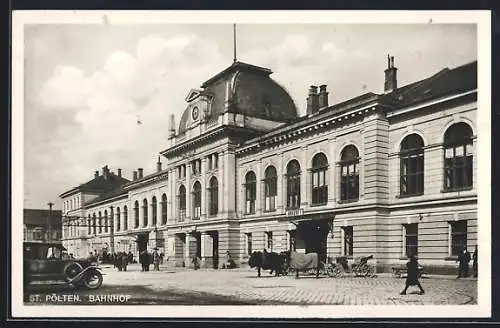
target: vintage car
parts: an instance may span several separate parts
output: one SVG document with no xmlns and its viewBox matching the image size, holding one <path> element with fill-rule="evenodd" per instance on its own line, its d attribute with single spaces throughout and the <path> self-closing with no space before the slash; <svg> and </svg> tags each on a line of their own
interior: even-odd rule
<svg viewBox="0 0 500 328">
<path fill-rule="evenodd" d="M 88 259 L 75 259 L 68 255 L 66 250 L 61 244 L 53 243 L 42 243 L 24 242 L 23 266 L 23 277 L 25 286 L 34 281 L 63 281 L 78 288 L 97 289 L 102 285 L 103 280 L 103 276 L 99 268 L 96 263 Z"/>
</svg>

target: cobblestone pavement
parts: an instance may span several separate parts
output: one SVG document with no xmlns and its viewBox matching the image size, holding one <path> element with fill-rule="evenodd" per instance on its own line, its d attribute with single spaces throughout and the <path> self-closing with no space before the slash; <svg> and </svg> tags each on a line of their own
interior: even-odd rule
<svg viewBox="0 0 500 328">
<path fill-rule="evenodd" d="M 325 276 L 317 279 L 312 275 L 301 275 L 298 280 L 292 275 L 276 277 L 271 275 L 264 271 L 261 278 L 257 277 L 256 271 L 251 269 L 217 270 L 202 269 L 197 271 L 178 268 L 164 268 L 160 271 L 141 272 L 132 264 L 127 272 L 119 272 L 110 267 L 104 269 L 105 275 L 104 284 L 109 284 L 122 286 L 133 285 L 141 285 L 155 292 L 169 291 L 179 293 L 199 294 L 230 297 L 236 301 L 251 301 L 260 300 L 267 304 L 299 304 L 378 305 L 431 305 L 450 304 L 454 305 L 467 304 L 477 304 L 477 281 L 472 279 L 461 279 L 457 280 L 452 277 L 429 277 L 420 279 L 426 292 L 424 295 L 417 295 L 418 287 L 409 287 L 407 295 L 398 295 L 404 286 L 404 279 L 394 277 L 388 274 L 382 274 L 372 278 L 353 277 L 333 278 Z"/>
</svg>

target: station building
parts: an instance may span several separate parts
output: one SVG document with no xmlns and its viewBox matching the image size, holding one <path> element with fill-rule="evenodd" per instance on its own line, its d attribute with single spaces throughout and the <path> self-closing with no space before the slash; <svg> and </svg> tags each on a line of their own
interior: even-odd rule
<svg viewBox="0 0 500 328">
<path fill-rule="evenodd" d="M 218 268 L 227 250 L 239 265 L 245 265 L 250 253 L 256 250 L 317 252 L 323 261 L 338 256 L 357 257 L 373 254 L 378 271 L 388 271 L 392 265 L 404 263 L 409 255 L 416 254 L 422 264 L 435 273 L 454 270 L 457 255 L 465 245 L 471 252 L 477 241 L 477 182 L 476 178 L 477 110 L 477 61 L 453 68 L 445 68 L 428 78 L 399 87 L 394 58 L 388 56 L 383 93 L 366 93 L 337 104 L 329 105 L 327 85 L 311 86 L 306 102 L 306 114 L 302 117 L 288 92 L 271 78 L 272 70 L 237 61 L 186 95 L 186 108 L 177 126 L 172 115 L 168 127 L 168 144 L 159 153 L 156 172 L 145 174 L 139 167 L 130 180 L 123 177 L 121 171 L 111 172 L 107 166 L 95 173 L 94 179 L 61 194 L 63 213 L 63 243 L 72 253 L 84 256 L 94 250 L 137 252 L 157 247 L 165 253 L 167 265 L 190 267 L 193 255 L 201 258 L 202 266 Z"/>
</svg>

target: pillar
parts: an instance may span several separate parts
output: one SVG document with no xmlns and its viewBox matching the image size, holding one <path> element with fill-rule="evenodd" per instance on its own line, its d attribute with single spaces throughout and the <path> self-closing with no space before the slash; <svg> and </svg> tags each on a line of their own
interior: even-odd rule
<svg viewBox="0 0 500 328">
<path fill-rule="evenodd" d="M 226 197 L 226 193 L 227 187 L 226 182 L 224 179 L 224 174 L 223 176 L 225 166 L 224 159 L 224 154 L 222 151 L 218 156 L 218 160 L 217 177 L 219 185 L 218 198 L 218 208 L 219 216 L 224 215 L 226 214 L 224 214 L 227 210 L 226 201 L 225 203 Z"/>
<path fill-rule="evenodd" d="M 148 209 L 148 227 L 154 227 L 153 219 L 154 207 L 157 206 L 158 202 L 158 198 L 156 204 L 154 204 L 151 199 L 151 203 Z M 156 221 L 158 224 L 158 216 L 156 216 Z M 158 215 L 158 210 L 157 213 Z"/>
<path fill-rule="evenodd" d="M 122 230 L 125 230 L 125 221 L 127 221 L 126 225 L 128 231 L 128 227 L 130 227 L 130 225 L 128 221 L 129 219 L 129 215 L 124 209 L 121 214 L 121 216 L 122 224 L 121 222 Z M 128 210 L 128 205 L 127 208 Z"/>
<path fill-rule="evenodd" d="M 263 197 L 263 187 L 262 176 L 263 172 L 262 165 L 262 160 L 259 159 L 257 166 L 255 170 L 256 178 L 256 192 L 255 207 L 255 211 L 257 214 L 261 214 L 265 208 L 266 207 L 261 205 L 263 205 L 263 201 L 261 201 Z"/>
<path fill-rule="evenodd" d="M 177 192 L 175 187 L 176 175 L 177 173 L 175 169 L 171 169 L 169 173 L 168 185 L 168 189 L 169 191 L 167 194 L 167 220 L 171 220 L 171 223 L 177 222 L 176 210 L 177 206 L 176 202 Z"/>
<path fill-rule="evenodd" d="M 208 211 L 207 210 L 207 206 L 208 202 L 207 201 L 207 177 L 205 176 L 206 170 L 207 172 L 206 163 L 207 160 L 205 156 L 201 161 L 202 161 L 201 166 L 201 214 L 201 218 L 205 218 Z"/>
<path fill-rule="evenodd" d="M 186 171 L 186 185 L 185 183 L 186 191 L 186 219 L 187 219 L 191 218 L 192 214 L 192 189 L 191 176 L 192 170 L 186 166 L 190 165 L 186 163 L 185 173 Z"/>
<path fill-rule="evenodd" d="M 283 153 L 279 153 L 279 159 L 277 167 L 276 165 L 277 173 L 277 187 L 276 208 L 279 213 L 286 205 L 286 199 L 284 195 L 285 190 L 284 187 L 286 183 L 286 181 L 284 178 L 283 157 Z"/>
<path fill-rule="evenodd" d="M 202 232 L 201 237 L 201 256 L 202 254 L 201 262 L 201 266 L 204 268 L 212 268 L 213 266 L 213 238 L 210 234 L 206 232 Z"/>
<path fill-rule="evenodd" d="M 337 162 L 336 157 L 337 159 L 336 147 L 335 149 L 336 142 L 335 138 L 329 140 L 329 154 L 330 152 L 327 175 L 328 183 L 328 202 L 329 206 L 335 206 L 337 190 L 338 189 L 335 183 L 337 175 L 336 170 L 337 165 L 335 163 Z"/>
<path fill-rule="evenodd" d="M 142 200 L 138 200 L 139 206 L 139 228 L 142 228 L 144 225 L 144 213 Z M 134 219 L 135 221 L 135 218 Z"/>
<path fill-rule="evenodd" d="M 308 151 L 307 146 L 301 149 L 300 161 L 301 169 L 300 192 L 300 207 L 306 206 L 309 202 L 309 198 L 311 193 L 309 193 L 311 182 L 311 175 L 308 169 L 307 160 Z"/>
</svg>

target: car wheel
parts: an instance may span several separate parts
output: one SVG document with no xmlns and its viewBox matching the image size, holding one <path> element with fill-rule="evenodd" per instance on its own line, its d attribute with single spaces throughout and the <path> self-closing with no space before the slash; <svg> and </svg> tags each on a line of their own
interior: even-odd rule
<svg viewBox="0 0 500 328">
<path fill-rule="evenodd" d="M 101 273 L 97 271 L 94 271 L 87 274 L 83 281 L 84 286 L 89 289 L 97 289 L 101 287 L 103 281 L 103 277 Z"/>
<path fill-rule="evenodd" d="M 63 272 L 65 280 L 69 282 L 70 281 L 80 273 L 83 269 L 82 265 L 76 262 L 69 262 L 64 268 Z"/>
</svg>

